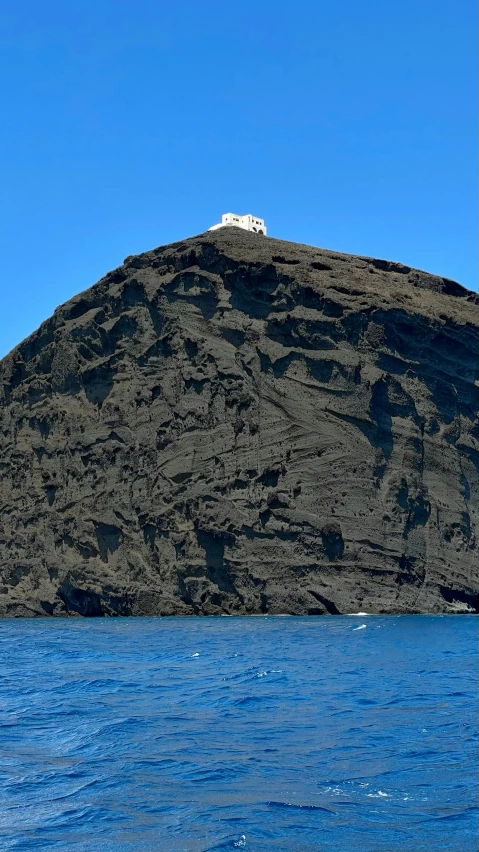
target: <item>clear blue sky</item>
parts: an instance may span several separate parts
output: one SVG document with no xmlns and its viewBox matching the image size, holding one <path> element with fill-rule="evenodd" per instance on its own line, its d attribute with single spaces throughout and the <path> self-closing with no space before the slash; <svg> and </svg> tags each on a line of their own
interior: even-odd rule
<svg viewBox="0 0 479 852">
<path fill-rule="evenodd" d="M 62 302 L 89 286 L 129 255 L 201 232 L 228 210 L 264 216 L 270 235 L 342 251 L 393 259 L 452 278 L 475 290 L 477 286 L 477 205 L 476 150 L 477 0 L 316 0 L 241 2 L 237 0 L 24 0 L 3 4 L 0 16 L 1 279 L 0 357 L 31 332 Z"/>
</svg>

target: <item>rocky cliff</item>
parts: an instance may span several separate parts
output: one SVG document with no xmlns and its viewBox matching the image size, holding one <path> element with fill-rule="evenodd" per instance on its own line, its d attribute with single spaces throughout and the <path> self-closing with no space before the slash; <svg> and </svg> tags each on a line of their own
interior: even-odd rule
<svg viewBox="0 0 479 852">
<path fill-rule="evenodd" d="M 330 252 L 229 228 L 207 233 L 127 259 L 122 266 L 67 303 L 0 363 L 0 615 L 43 615 L 216 614 L 223 613 L 466 612 L 479 611 L 479 297 L 453 282 L 391 262 Z"/>
</svg>

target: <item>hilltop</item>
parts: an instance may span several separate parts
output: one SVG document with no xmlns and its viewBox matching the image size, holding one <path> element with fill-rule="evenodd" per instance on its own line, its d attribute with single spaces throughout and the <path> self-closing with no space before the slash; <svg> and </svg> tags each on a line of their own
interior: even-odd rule
<svg viewBox="0 0 479 852">
<path fill-rule="evenodd" d="M 260 236 L 237 228 L 224 228 L 127 258 L 123 265 L 62 306 L 38 330 L 0 362 L 0 615 L 90 615 L 396 612 L 479 612 L 479 297 L 454 282 L 388 261 L 348 255 Z"/>
</svg>

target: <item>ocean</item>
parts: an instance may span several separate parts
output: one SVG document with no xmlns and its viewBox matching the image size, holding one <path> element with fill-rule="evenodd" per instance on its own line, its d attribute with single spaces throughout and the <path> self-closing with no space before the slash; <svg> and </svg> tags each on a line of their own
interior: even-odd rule
<svg viewBox="0 0 479 852">
<path fill-rule="evenodd" d="M 478 839 L 477 793 L 478 617 L 472 616 L 357 616 L 4 620 L 0 621 L 0 849 L 81 852 L 199 852 L 222 850 L 253 852 L 476 852 Z"/>
</svg>

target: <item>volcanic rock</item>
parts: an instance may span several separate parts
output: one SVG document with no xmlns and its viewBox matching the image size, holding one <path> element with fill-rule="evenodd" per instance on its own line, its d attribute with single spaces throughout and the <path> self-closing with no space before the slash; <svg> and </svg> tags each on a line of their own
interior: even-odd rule
<svg viewBox="0 0 479 852">
<path fill-rule="evenodd" d="M 0 614 L 5 616 L 289 613 L 293 614 L 478 612 L 479 608 L 479 297 L 454 282 L 388 261 L 342 254 L 260 236 L 237 228 L 225 228 L 127 258 L 122 266 L 62 306 L 41 327 L 0 362 Z"/>
</svg>

